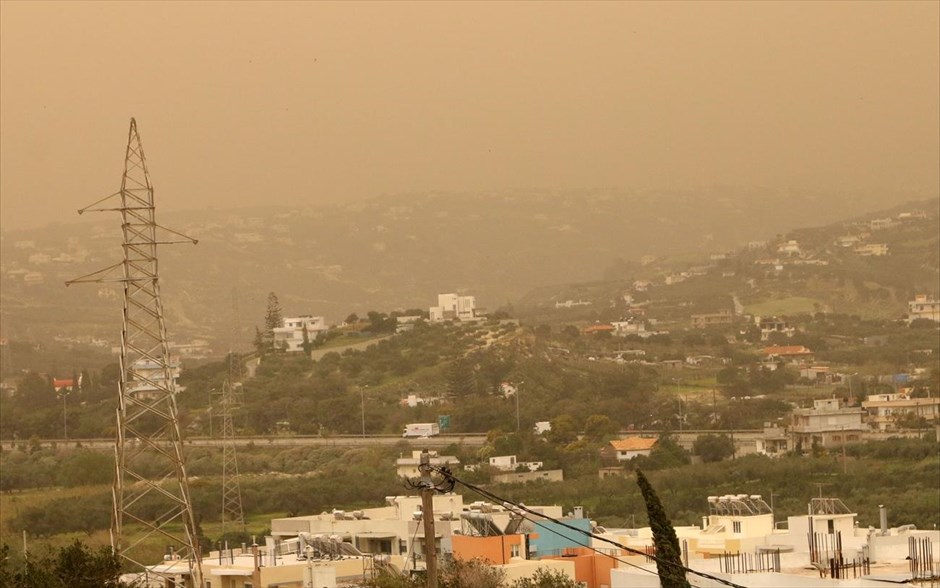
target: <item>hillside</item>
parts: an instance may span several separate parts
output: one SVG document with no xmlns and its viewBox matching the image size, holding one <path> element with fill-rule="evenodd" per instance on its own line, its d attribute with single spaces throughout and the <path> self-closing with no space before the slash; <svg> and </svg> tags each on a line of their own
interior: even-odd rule
<svg viewBox="0 0 940 588">
<path fill-rule="evenodd" d="M 798 229 L 725 252 L 644 259 L 641 263 L 621 261 L 606 267 L 604 280 L 536 288 L 519 299 L 513 312 L 530 322 L 585 321 L 611 321 L 627 316 L 632 309 L 666 327 L 689 327 L 691 315 L 724 311 L 760 315 L 810 315 L 820 312 L 851 314 L 867 318 L 896 319 L 904 317 L 915 294 L 937 294 L 940 289 L 940 213 L 937 200 L 927 200 L 817 227 Z"/>
<path fill-rule="evenodd" d="M 268 291 L 277 291 L 286 314 L 320 314 L 335 322 L 355 311 L 431 306 L 438 292 L 459 291 L 476 295 L 479 306 L 497 308 L 540 286 L 601 279 L 619 265 L 635 263 L 646 256 L 675 258 L 726 250 L 798 227 L 841 219 L 847 209 L 866 211 L 906 201 L 910 195 L 793 193 L 728 187 L 694 192 L 647 192 L 523 193 L 471 195 L 404 195 L 335 207 L 158 213 L 158 222 L 200 239 L 198 246 L 178 245 L 162 248 L 160 263 L 168 329 L 173 340 L 206 339 L 221 353 L 231 345 L 233 326 L 238 333 L 235 346 L 246 347 L 261 316 Z M 104 346 L 116 344 L 119 335 L 120 293 L 115 284 L 63 286 L 64 281 L 109 265 L 120 259 L 120 233 L 117 218 L 98 215 L 86 220 L 28 231 L 6 231 L 0 234 L 0 296 L 2 336 L 19 340 L 45 340 L 53 337 L 99 339 Z"/>
</svg>

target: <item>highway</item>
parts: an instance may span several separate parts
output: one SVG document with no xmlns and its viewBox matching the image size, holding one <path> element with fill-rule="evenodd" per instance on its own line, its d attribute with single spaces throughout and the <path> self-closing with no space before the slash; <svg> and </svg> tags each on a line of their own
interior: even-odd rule
<svg viewBox="0 0 940 588">
<path fill-rule="evenodd" d="M 270 436 L 237 436 L 234 441 L 235 445 L 241 447 L 285 447 L 308 446 L 347 447 L 392 446 L 400 444 L 415 449 L 441 449 L 453 444 L 475 447 L 479 447 L 485 444 L 486 434 L 474 434 L 444 435 L 425 438 L 404 438 L 393 435 L 368 435 L 304 436 L 300 435 Z M 114 447 L 114 439 L 47 439 L 39 440 L 40 446 L 45 448 L 52 447 L 110 449 Z M 185 446 L 219 447 L 223 446 L 223 439 L 216 437 L 193 437 L 184 439 Z M 13 447 L 14 441 L 6 440 L 2 444 Z M 25 440 L 18 440 L 15 443 L 31 443 Z"/>
</svg>

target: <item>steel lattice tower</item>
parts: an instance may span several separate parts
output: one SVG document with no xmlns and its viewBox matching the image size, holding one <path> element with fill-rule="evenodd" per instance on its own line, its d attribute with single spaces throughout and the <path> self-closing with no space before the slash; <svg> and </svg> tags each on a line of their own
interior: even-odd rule
<svg viewBox="0 0 940 588">
<path fill-rule="evenodd" d="M 176 380 L 178 365 L 171 360 L 159 287 L 157 245 L 186 242 L 196 244 L 195 240 L 155 224 L 153 190 L 135 120 L 131 118 L 121 190 L 79 211 L 115 211 L 121 214 L 123 237 L 123 262 L 68 282 L 117 282 L 123 285 L 123 321 L 121 341 L 119 399 L 117 422 L 111 539 L 114 552 L 135 567 L 157 576 L 191 575 L 193 586 L 202 587 L 201 561 L 185 465 L 176 398 Z M 149 568 L 145 560 L 153 557 L 155 544 L 168 553 L 163 562 Z M 104 203 L 119 196 L 120 206 L 108 208 Z M 173 236 L 160 240 L 164 232 Z"/>
<path fill-rule="evenodd" d="M 245 528 L 237 462 L 233 421 L 233 413 L 240 403 L 239 393 L 240 383 L 231 383 L 231 377 L 224 382 L 220 403 L 221 409 L 223 444 L 222 501 L 222 534 L 226 533 L 230 527 L 243 532 Z M 230 361 L 234 361 L 234 355 L 230 355 Z"/>
</svg>

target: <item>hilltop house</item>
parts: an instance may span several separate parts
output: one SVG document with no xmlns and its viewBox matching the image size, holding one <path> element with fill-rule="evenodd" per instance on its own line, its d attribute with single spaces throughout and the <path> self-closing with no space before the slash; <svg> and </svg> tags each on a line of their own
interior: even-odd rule
<svg viewBox="0 0 940 588">
<path fill-rule="evenodd" d="M 435 322 L 456 319 L 462 321 L 473 320 L 476 316 L 475 296 L 461 296 L 454 293 L 438 294 L 438 305 L 430 307 L 429 314 L 430 321 Z"/>
<path fill-rule="evenodd" d="M 308 342 L 314 340 L 328 329 L 324 317 L 304 315 L 297 317 L 285 317 L 282 321 L 282 326 L 274 329 L 274 345 L 276 349 L 283 349 L 289 352 L 299 352 L 304 350 L 304 333 L 306 332 Z"/>
</svg>

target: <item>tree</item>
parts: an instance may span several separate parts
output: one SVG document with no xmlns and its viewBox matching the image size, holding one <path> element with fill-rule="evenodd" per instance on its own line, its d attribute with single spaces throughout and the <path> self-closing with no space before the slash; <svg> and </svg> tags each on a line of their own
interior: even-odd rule
<svg viewBox="0 0 940 588">
<path fill-rule="evenodd" d="M 466 561 L 455 559 L 445 566 L 440 572 L 438 578 L 438 584 L 440 588 L 498 588 L 502 586 L 505 574 L 502 570 L 493 567 L 478 559 Z"/>
<path fill-rule="evenodd" d="M 275 351 L 274 340 L 274 329 L 282 327 L 283 319 L 281 307 L 278 298 L 274 292 L 269 292 L 267 300 L 267 307 L 264 322 L 264 329 L 261 333 L 261 343 L 265 351 Z"/>
<path fill-rule="evenodd" d="M 355 324 L 359 322 L 359 318 L 357 314 L 355 313 L 350 313 L 346 318 L 344 322 L 346 324 L 350 325 Z"/>
<path fill-rule="evenodd" d="M 311 349 L 312 351 L 313 345 L 310 340 L 308 330 L 305 322 L 303 326 L 302 337 L 303 337 L 302 344 L 302 348 L 304 353 L 309 356 Z"/>
<path fill-rule="evenodd" d="M 690 463 L 689 453 L 678 444 L 672 434 L 668 432 L 664 432 L 659 438 L 647 458 L 637 457 L 638 462 L 651 469 L 662 469 L 680 466 Z"/>
<path fill-rule="evenodd" d="M 457 397 L 466 396 L 477 392 L 477 384 L 473 366 L 467 358 L 459 358 L 454 360 L 448 370 L 447 377 L 447 387 L 450 394 Z"/>
<path fill-rule="evenodd" d="M 646 505 L 649 522 L 651 527 L 656 554 L 657 570 L 662 588 L 690 588 L 680 556 L 681 552 L 676 533 L 655 491 L 641 471 L 636 470 L 637 482 Z"/>
<path fill-rule="evenodd" d="M 617 426 L 607 415 L 595 414 L 590 416 L 585 420 L 584 429 L 585 435 L 589 438 L 596 441 L 600 441 L 613 433 L 617 430 Z"/>
<path fill-rule="evenodd" d="M 720 461 L 733 455 L 734 451 L 733 443 L 729 437 L 725 435 L 706 434 L 697 437 L 693 444 L 693 453 L 701 457 L 702 461 L 707 463 Z"/>
<path fill-rule="evenodd" d="M 0 587 L 12 586 L 26 588 L 120 588 L 127 585 L 120 582 L 121 566 L 118 557 L 112 553 L 110 548 L 105 546 L 94 551 L 78 540 L 53 552 L 42 554 L 31 553 L 24 565 L 17 562 L 6 563 L 11 551 L 5 543 L 0 551 L 3 562 L 0 566 Z"/>
</svg>

